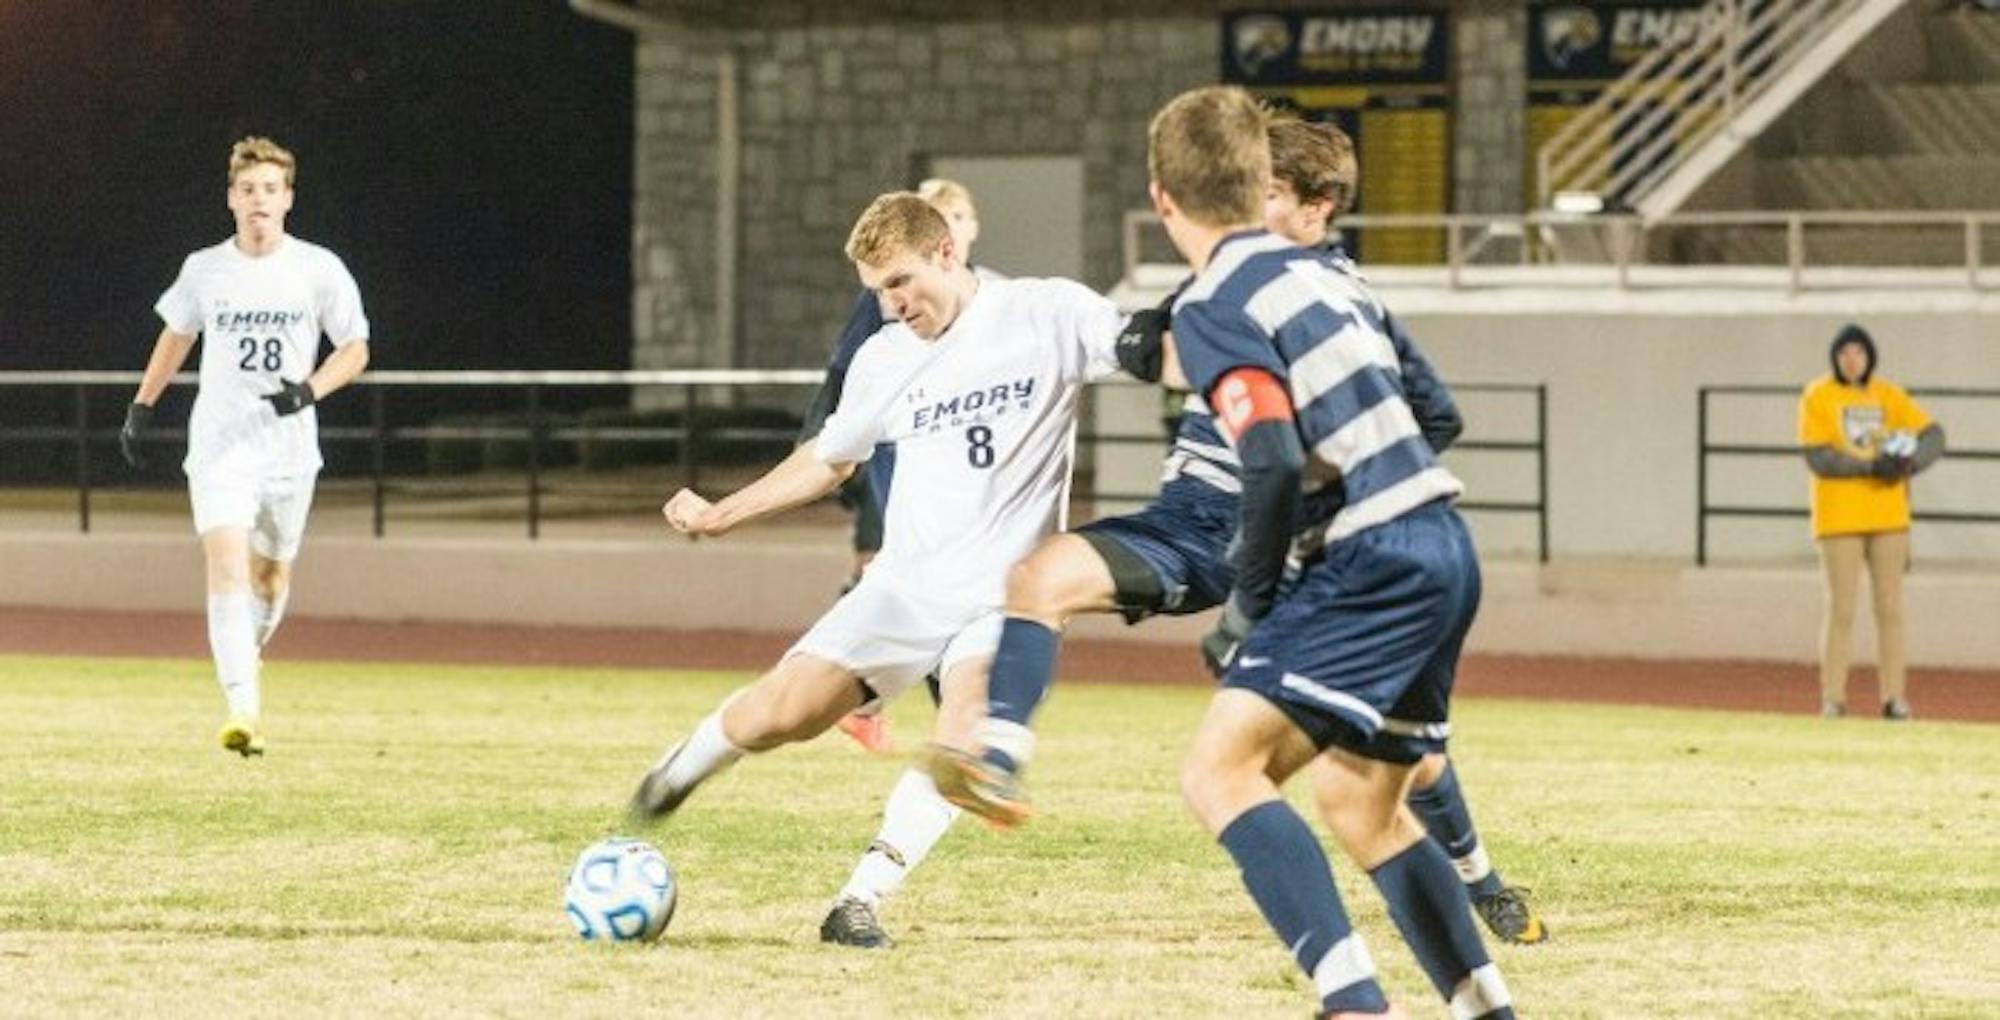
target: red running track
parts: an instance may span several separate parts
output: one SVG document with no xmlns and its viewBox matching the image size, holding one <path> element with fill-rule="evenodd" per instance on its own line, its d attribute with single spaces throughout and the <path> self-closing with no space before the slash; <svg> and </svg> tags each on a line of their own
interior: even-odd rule
<svg viewBox="0 0 2000 1020">
<path fill-rule="evenodd" d="M 296 618 L 287 620 L 269 652 L 276 659 L 747 670 L 766 669 L 790 645 L 791 636 L 737 631 L 572 628 L 450 623 L 392 623 Z M 1462 662 L 1456 692 L 1463 695 L 1805 713 L 1818 710 L 1816 670 L 1805 664 L 1475 655 Z M 0 609 L 0 654 L 207 658 L 206 623 L 198 614 Z M 1208 683 L 1194 649 L 1171 644 L 1097 641 L 1069 643 L 1063 650 L 1062 674 L 1069 679 L 1139 683 Z M 2000 671 L 1912 670 L 1910 698 L 1919 718 L 2000 722 Z M 1876 701 L 1873 671 L 1857 668 L 1850 684 L 1849 704 L 1861 715 Z"/>
</svg>

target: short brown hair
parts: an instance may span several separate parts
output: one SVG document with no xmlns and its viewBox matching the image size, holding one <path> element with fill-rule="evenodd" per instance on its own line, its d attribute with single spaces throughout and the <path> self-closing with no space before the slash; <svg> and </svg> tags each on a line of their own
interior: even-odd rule
<svg viewBox="0 0 2000 1020">
<path fill-rule="evenodd" d="M 267 137 L 257 136 L 248 136 L 232 145 L 229 163 L 228 181 L 233 184 L 239 174 L 258 164 L 269 163 L 284 169 L 287 188 L 294 186 L 296 173 L 296 160 L 292 153 Z"/>
<path fill-rule="evenodd" d="M 1272 120 L 1268 131 L 1273 177 L 1289 185 L 1302 203 L 1321 199 L 1331 203 L 1333 216 L 1349 212 L 1355 197 L 1358 165 L 1353 144 L 1347 133 L 1331 123 L 1306 121 L 1285 117 Z"/>
<path fill-rule="evenodd" d="M 846 257 L 858 264 L 880 266 L 904 251 L 927 256 L 950 238 L 949 228 L 943 216 L 928 202 L 916 193 L 904 191 L 882 194 L 873 200 L 855 223 L 845 247 Z"/>
<path fill-rule="evenodd" d="M 1149 128 L 1148 166 L 1151 177 L 1191 219 L 1213 226 L 1261 223 L 1264 197 L 1270 175 L 1270 152 L 1266 133 L 1267 113 L 1244 89 L 1234 86 L 1209 86 L 1186 91 L 1172 100 L 1155 115 Z"/>
</svg>

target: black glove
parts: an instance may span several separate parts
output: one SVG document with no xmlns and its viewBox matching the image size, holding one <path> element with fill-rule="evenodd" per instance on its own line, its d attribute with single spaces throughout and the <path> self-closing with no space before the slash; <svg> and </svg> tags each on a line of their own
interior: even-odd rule
<svg viewBox="0 0 2000 1020">
<path fill-rule="evenodd" d="M 1242 645 L 1256 621 L 1241 608 L 1238 600 L 1233 594 L 1226 604 L 1216 627 L 1201 641 L 1201 649 L 1205 665 L 1219 680 L 1235 661 Z"/>
<path fill-rule="evenodd" d="M 1877 479 L 1897 481 L 1910 475 L 1913 464 L 1911 458 L 1883 455 L 1878 455 L 1870 464 L 1870 473 Z"/>
<path fill-rule="evenodd" d="M 1161 379 L 1163 360 L 1163 335 L 1170 328 L 1171 312 L 1163 308 L 1139 310 L 1131 316 L 1116 341 L 1115 354 L 1119 365 L 1134 377 L 1147 382 L 1157 382 Z"/>
<path fill-rule="evenodd" d="M 118 434 L 120 451 L 127 464 L 136 469 L 142 469 L 148 464 L 140 444 L 151 422 L 155 409 L 151 406 L 135 402 L 130 404 L 123 424 Z"/>
<path fill-rule="evenodd" d="M 316 399 L 308 382 L 281 381 L 281 390 L 276 393 L 264 395 L 263 399 L 270 402 L 279 417 L 292 415 L 313 404 Z"/>
</svg>

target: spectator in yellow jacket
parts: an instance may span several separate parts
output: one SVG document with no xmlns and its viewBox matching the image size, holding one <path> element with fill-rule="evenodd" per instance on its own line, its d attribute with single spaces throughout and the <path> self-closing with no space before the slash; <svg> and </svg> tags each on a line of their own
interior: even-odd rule
<svg viewBox="0 0 2000 1020">
<path fill-rule="evenodd" d="M 1932 465 L 1944 451 L 1944 430 L 1900 387 L 1876 376 L 1877 350 L 1867 331 L 1849 323 L 1836 335 L 1829 353 L 1833 372 L 1810 383 L 1801 396 L 1798 418 L 1799 441 L 1811 474 L 1811 520 L 1826 583 L 1826 607 L 1819 660 L 1823 716 L 1844 716 L 1852 623 L 1862 564 L 1868 568 L 1878 641 L 1877 664 L 1884 719 L 1908 720 L 1901 582 L 1909 561 L 1910 477 Z"/>
</svg>

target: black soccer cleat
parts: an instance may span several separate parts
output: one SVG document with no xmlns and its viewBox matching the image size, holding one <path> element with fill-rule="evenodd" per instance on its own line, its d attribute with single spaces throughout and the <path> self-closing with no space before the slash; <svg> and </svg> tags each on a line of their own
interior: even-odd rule
<svg viewBox="0 0 2000 1020">
<path fill-rule="evenodd" d="M 1882 716 L 1885 720 L 1894 721 L 1909 721 L 1913 716 L 1908 702 L 1902 698 L 1893 698 L 1883 703 L 1882 710 Z"/>
<path fill-rule="evenodd" d="M 1537 944 L 1549 938 L 1547 928 L 1528 902 L 1529 889 L 1504 885 L 1499 891 L 1489 895 L 1472 897 L 1475 911 L 1494 935 L 1504 941 L 1517 944 Z"/>
<path fill-rule="evenodd" d="M 673 812 L 694 789 L 695 783 L 683 788 L 676 788 L 667 782 L 669 767 L 685 747 L 686 742 L 682 741 L 671 748 L 654 767 L 646 773 L 630 801 L 628 815 L 632 823 L 645 824 L 661 821 Z"/>
<path fill-rule="evenodd" d="M 843 897 L 836 901 L 820 927 L 821 942 L 866 949 L 888 949 L 893 943 L 881 927 L 872 907 L 861 899 L 850 897 Z"/>
</svg>

